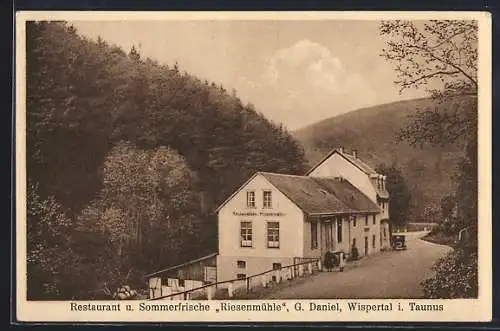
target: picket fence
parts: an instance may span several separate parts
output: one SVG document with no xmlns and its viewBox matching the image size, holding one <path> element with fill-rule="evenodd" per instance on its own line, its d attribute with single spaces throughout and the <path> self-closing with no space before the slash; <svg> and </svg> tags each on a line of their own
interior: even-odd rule
<svg viewBox="0 0 500 331">
<path fill-rule="evenodd" d="M 223 289 L 227 291 L 227 295 L 230 299 L 239 293 L 248 293 L 259 287 L 267 287 L 271 283 L 279 283 L 286 280 L 291 280 L 298 277 L 302 277 L 307 274 L 312 274 L 321 269 L 321 259 L 308 259 L 308 260 L 274 269 L 270 270 L 244 278 L 240 278 L 203 285 L 203 282 L 192 280 L 183 280 L 184 286 L 180 286 L 179 279 L 167 278 L 167 284 L 162 284 L 162 277 L 154 277 L 149 279 L 149 300 L 212 300 L 216 295 L 217 290 Z"/>
</svg>

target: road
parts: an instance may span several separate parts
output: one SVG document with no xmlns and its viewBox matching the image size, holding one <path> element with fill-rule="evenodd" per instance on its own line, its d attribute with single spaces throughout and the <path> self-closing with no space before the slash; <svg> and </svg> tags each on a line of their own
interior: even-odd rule
<svg viewBox="0 0 500 331">
<path fill-rule="evenodd" d="M 427 242 L 420 239 L 426 232 L 417 233 L 407 233 L 407 250 L 386 252 L 362 259 L 355 265 L 351 265 L 342 272 L 321 272 L 304 282 L 280 289 L 266 297 L 266 299 L 315 299 L 338 298 L 347 299 L 356 298 L 360 299 L 381 298 L 421 298 L 423 294 L 419 283 L 433 274 L 431 268 L 437 259 L 452 251 L 450 247 Z"/>
</svg>

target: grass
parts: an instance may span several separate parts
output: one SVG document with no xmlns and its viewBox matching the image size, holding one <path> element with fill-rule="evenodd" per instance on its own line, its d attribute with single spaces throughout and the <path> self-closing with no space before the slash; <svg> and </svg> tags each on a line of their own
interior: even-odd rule
<svg viewBox="0 0 500 331">
<path fill-rule="evenodd" d="M 455 243 L 455 239 L 456 239 L 454 235 L 446 234 L 442 232 L 431 232 L 425 236 L 420 239 L 433 243 L 453 247 L 454 247 Z"/>
</svg>

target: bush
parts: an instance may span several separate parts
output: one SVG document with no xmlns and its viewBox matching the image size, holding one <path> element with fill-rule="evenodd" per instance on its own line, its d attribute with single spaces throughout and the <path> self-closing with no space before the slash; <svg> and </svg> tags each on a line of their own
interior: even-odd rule
<svg viewBox="0 0 500 331">
<path fill-rule="evenodd" d="M 435 272 L 434 276 L 420 283 L 423 287 L 425 297 L 434 299 L 469 298 L 477 298 L 478 294 L 478 261 L 477 250 L 470 251 L 470 250 L 459 248 L 437 261 L 433 268 Z"/>
<path fill-rule="evenodd" d="M 353 261 L 357 260 L 359 257 L 359 253 L 357 247 L 352 247 L 350 256 L 350 260 Z"/>
</svg>

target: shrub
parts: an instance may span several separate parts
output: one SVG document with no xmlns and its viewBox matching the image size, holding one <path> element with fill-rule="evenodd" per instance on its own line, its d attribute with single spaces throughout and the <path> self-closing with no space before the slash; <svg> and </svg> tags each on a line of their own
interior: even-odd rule
<svg viewBox="0 0 500 331">
<path fill-rule="evenodd" d="M 477 298 L 478 294 L 478 261 L 477 250 L 472 251 L 467 249 L 459 248 L 437 261 L 433 268 L 435 273 L 431 278 L 424 280 L 421 284 L 423 288 L 425 297 L 434 299 L 437 298 L 441 299 L 456 298 Z"/>
<path fill-rule="evenodd" d="M 353 261 L 358 259 L 359 257 L 359 253 L 357 247 L 352 247 L 350 259 L 351 257 L 351 261 L 352 259 Z"/>
<path fill-rule="evenodd" d="M 329 270 L 333 268 L 335 264 L 335 255 L 331 252 L 327 251 L 325 254 L 324 259 L 324 265 L 327 270 Z"/>
</svg>

